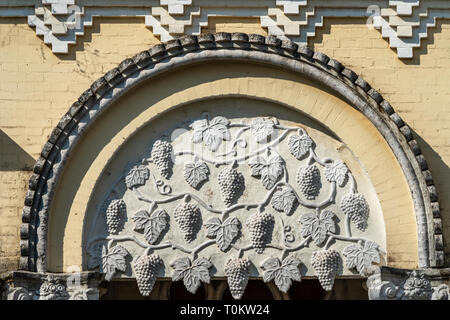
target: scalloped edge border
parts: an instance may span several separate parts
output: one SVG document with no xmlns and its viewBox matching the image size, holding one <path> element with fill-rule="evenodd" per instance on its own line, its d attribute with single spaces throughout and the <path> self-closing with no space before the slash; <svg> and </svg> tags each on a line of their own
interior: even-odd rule
<svg viewBox="0 0 450 320">
<path fill-rule="evenodd" d="M 383 97 L 362 78 L 341 63 L 320 52 L 315 52 L 307 46 L 300 46 L 289 40 L 281 40 L 274 36 L 265 37 L 257 34 L 231 33 L 220 33 L 195 36 L 186 35 L 154 46 L 122 61 L 119 65 L 95 81 L 72 105 L 53 130 L 43 148 L 40 156 L 34 166 L 25 198 L 20 231 L 20 256 L 19 270 L 47 272 L 46 262 L 48 219 L 51 203 L 57 183 L 73 148 L 83 133 L 110 104 L 129 90 L 159 74 L 181 66 L 215 60 L 239 60 L 265 63 L 299 73 L 333 91 L 368 118 L 385 138 L 396 156 L 408 182 L 414 202 L 418 232 L 419 267 L 439 267 L 444 265 L 442 223 L 437 192 L 428 165 L 410 128 Z M 115 88 L 120 89 L 105 100 L 105 95 Z M 130 82 L 119 88 L 129 78 Z M 162 61 L 166 63 L 157 65 Z"/>
</svg>

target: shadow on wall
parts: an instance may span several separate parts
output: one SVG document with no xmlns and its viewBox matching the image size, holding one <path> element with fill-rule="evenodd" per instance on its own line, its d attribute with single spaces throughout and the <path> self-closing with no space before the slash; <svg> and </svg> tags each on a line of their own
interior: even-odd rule
<svg viewBox="0 0 450 320">
<path fill-rule="evenodd" d="M 68 48 L 68 54 L 62 54 L 52 53 L 59 59 L 63 61 L 77 61 L 77 53 L 86 51 L 93 55 L 102 55 L 106 54 L 101 52 L 97 49 L 93 49 L 89 46 L 84 46 L 93 42 L 93 35 L 96 34 L 101 35 L 102 32 L 101 27 L 103 23 L 108 24 L 140 25 L 145 25 L 144 17 L 93 17 L 93 22 L 92 26 L 84 26 L 84 34 L 80 36 L 77 36 L 76 44 L 70 44 Z M 148 31 L 149 38 L 154 36 L 150 28 L 146 28 Z M 51 45 L 46 45 L 48 46 L 51 52 Z"/>
<path fill-rule="evenodd" d="M 0 171 L 31 171 L 36 161 L 32 156 L 25 151 L 4 132 L 0 129 Z"/>
<path fill-rule="evenodd" d="M 411 59 L 401 59 L 402 62 L 406 65 L 420 65 L 421 61 L 421 55 L 426 56 L 428 53 L 428 46 L 432 47 L 434 43 L 434 35 L 436 34 L 440 34 L 442 31 L 442 25 L 443 23 L 447 23 L 449 22 L 441 19 L 436 21 L 436 26 L 428 29 L 428 36 L 424 39 L 421 40 L 421 46 L 418 48 L 414 48 L 413 58 Z"/>
<path fill-rule="evenodd" d="M 331 35 L 331 27 L 334 25 L 349 25 L 358 24 L 365 25 L 367 22 L 367 18 L 334 18 L 328 17 L 324 19 L 323 27 L 317 27 L 315 32 L 316 36 L 308 39 L 308 46 L 316 51 L 321 51 L 320 48 L 316 49 L 314 48 L 316 44 L 322 44 L 324 35 Z M 413 59 L 398 59 L 405 65 L 414 65 L 419 66 L 421 62 L 421 56 L 426 56 L 428 53 L 428 47 L 432 47 L 434 43 L 434 35 L 442 33 L 442 26 L 444 23 L 448 23 L 448 20 L 438 19 L 435 27 L 428 28 L 426 38 L 420 41 L 421 44 L 419 48 L 414 48 Z M 397 49 L 389 47 L 389 49 L 397 55 Z M 389 41 L 387 38 L 383 38 L 387 46 L 389 46 Z M 406 42 L 415 40 L 416 39 L 401 39 Z M 381 39 L 381 34 L 379 29 L 375 30 L 379 33 Z"/>
<path fill-rule="evenodd" d="M 442 220 L 442 228 L 444 244 L 445 262 L 445 266 L 450 266 L 450 198 L 446 196 L 446 188 L 450 180 L 450 167 L 446 164 L 442 158 L 433 148 L 414 131 L 413 132 L 416 139 L 427 162 L 437 190 L 439 203 L 440 203 L 440 209 Z"/>
</svg>

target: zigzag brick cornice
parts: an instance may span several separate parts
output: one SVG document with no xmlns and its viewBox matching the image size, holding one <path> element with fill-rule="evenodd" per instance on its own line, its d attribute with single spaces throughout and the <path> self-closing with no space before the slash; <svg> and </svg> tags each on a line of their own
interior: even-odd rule
<svg viewBox="0 0 450 320">
<path fill-rule="evenodd" d="M 216 16 L 239 17 L 254 17 L 260 19 L 261 26 L 267 28 L 269 35 L 274 35 L 283 40 L 289 39 L 300 45 L 306 44 L 308 39 L 315 36 L 315 28 L 323 26 L 323 20 L 329 17 L 356 18 L 367 17 L 370 25 L 380 30 L 382 36 L 388 40 L 390 47 L 396 49 L 399 58 L 413 58 L 414 48 L 420 47 L 422 40 L 428 36 L 428 29 L 434 27 L 437 19 L 450 18 L 450 1 L 446 0 L 287 0 L 260 0 L 256 1 L 232 0 L 135 0 L 131 1 L 57 0 L 27 1 L 16 1 L 0 0 L 0 17 L 27 16 L 30 27 L 36 27 L 36 35 L 43 36 L 45 44 L 50 44 L 54 53 L 68 53 L 69 45 L 77 43 L 77 37 L 83 35 L 85 27 L 92 26 L 92 20 L 94 16 L 114 17 L 125 16 L 145 17 L 145 25 L 151 28 L 154 34 L 160 37 L 163 42 L 183 34 L 200 35 L 202 27 L 208 26 L 209 18 Z"/>
<path fill-rule="evenodd" d="M 101 113 L 119 97 L 136 86 L 168 70 L 172 70 L 177 67 L 217 60 L 251 61 L 273 65 L 303 75 L 338 94 L 368 118 L 385 138 L 396 156 L 408 182 L 415 208 L 418 234 L 419 267 L 435 267 L 444 265 L 444 258 L 441 219 L 437 194 L 430 171 L 411 130 L 383 97 L 363 79 L 339 62 L 321 53 L 287 40 L 282 41 L 273 36 L 250 35 L 239 33 L 219 33 L 214 35 L 186 36 L 156 45 L 125 60 L 91 85 L 69 109 L 52 132 L 34 167 L 25 199 L 21 230 L 21 252 L 20 269 L 41 272 L 46 272 L 47 231 L 49 214 L 53 195 L 67 160 L 82 135 Z"/>
</svg>

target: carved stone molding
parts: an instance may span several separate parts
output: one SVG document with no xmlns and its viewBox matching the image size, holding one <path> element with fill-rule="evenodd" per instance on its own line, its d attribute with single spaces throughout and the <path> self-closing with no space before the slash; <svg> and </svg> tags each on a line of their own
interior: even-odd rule
<svg viewBox="0 0 450 320">
<path fill-rule="evenodd" d="M 442 234 L 438 227 L 440 215 L 436 192 L 427 164 L 409 128 L 382 96 L 360 77 L 340 63 L 306 47 L 299 47 L 293 42 L 280 40 L 274 37 L 267 38 L 257 35 L 219 33 L 214 35 L 186 36 L 151 48 L 123 61 L 120 65 L 93 83 L 70 108 L 53 131 L 34 168 L 25 199 L 21 232 L 21 269 L 46 272 L 48 217 L 56 184 L 73 149 L 83 135 L 84 131 L 94 123 L 96 118 L 121 96 L 138 85 L 168 70 L 173 70 L 180 66 L 221 60 L 240 61 L 252 61 L 279 67 L 304 76 L 328 88 L 347 101 L 352 101 L 352 106 L 368 118 L 385 138 L 398 160 L 411 190 L 416 214 L 419 244 L 419 263 L 421 267 L 438 266 L 443 264 Z M 311 168 L 304 172 L 297 173 L 296 181 L 307 197 L 314 198 L 318 184 L 314 184 L 316 172 Z M 194 162 L 186 165 L 186 182 L 194 188 L 198 187 L 208 171 L 201 163 Z M 131 169 L 132 173 L 126 183 L 140 185 L 148 176 L 145 168 L 137 166 Z M 291 141 L 293 155 L 301 156 L 309 141 L 300 134 Z M 325 176 L 339 184 L 343 183 L 342 177 L 336 175 L 343 167 L 337 162 L 334 167 L 326 170 Z M 154 161 L 161 176 L 170 175 L 170 167 L 163 158 Z M 234 186 L 240 180 L 239 175 L 228 173 L 222 183 L 223 189 L 227 190 L 226 181 L 231 181 Z M 211 125 L 220 126 L 222 121 L 212 119 L 210 123 L 197 123 L 203 133 L 211 129 Z M 257 169 L 255 173 L 268 188 L 273 182 Z M 123 205 L 118 201 L 109 210 L 112 215 L 123 210 Z M 226 195 L 223 201 L 231 203 L 239 193 L 237 188 L 234 192 Z M 108 225 L 113 234 L 120 225 L 119 221 L 111 221 Z M 351 209 L 358 197 L 343 204 L 343 211 Z M 364 221 L 355 216 L 353 222 L 363 229 Z M 289 190 L 280 190 L 278 197 L 290 197 Z M 311 176 L 312 186 L 308 186 L 307 180 L 299 178 L 304 174 Z M 266 126 L 263 120 L 256 121 L 254 128 L 262 128 Z M 289 211 L 289 201 L 285 207 L 276 203 L 275 208 Z M 363 249 L 356 247 L 346 252 L 348 256 Z M 361 218 L 365 215 L 366 210 L 361 202 Z M 170 147 L 161 142 L 160 147 L 168 151 Z M 164 212 L 158 212 L 160 220 L 164 221 Z M 195 138 L 199 141 L 205 138 L 200 134 Z M 209 145 L 210 151 L 216 148 L 214 143 Z M 190 178 L 193 171 L 197 173 L 194 179 Z M 224 133 L 223 128 L 216 131 Z M 102 100 L 107 93 L 108 99 Z"/>
<path fill-rule="evenodd" d="M 449 288 L 450 274 L 450 269 L 429 269 L 407 270 L 372 266 L 367 272 L 369 276 L 367 282 L 369 299 L 374 300 L 450 300 Z"/>
<path fill-rule="evenodd" d="M 26 272 L 20 271 L 7 275 L 2 278 L 2 299 L 9 300 L 98 300 L 99 296 L 98 286 L 102 278 L 101 274 L 94 272 L 86 272 L 59 274 Z"/>
<path fill-rule="evenodd" d="M 306 44 L 308 39 L 315 36 L 316 28 L 323 26 L 324 18 L 368 18 L 368 25 L 380 30 L 383 38 L 387 38 L 391 48 L 397 49 L 398 58 L 413 58 L 413 48 L 420 48 L 422 40 L 427 38 L 429 29 L 436 26 L 436 20 L 450 18 L 450 2 L 443 0 L 419 0 L 415 1 L 403 0 L 357 0 L 335 1 L 301 0 L 246 1 L 240 0 L 226 1 L 226 5 L 221 2 L 213 1 L 189 0 L 115 1 L 113 5 L 108 1 L 70 0 L 44 0 L 38 5 L 31 1 L 13 5 L 9 2 L 3 5 L 0 0 L 0 16 L 26 16 L 30 26 L 36 28 L 36 34 L 44 37 L 44 42 L 51 45 L 54 53 L 68 53 L 68 45 L 77 43 L 77 38 L 84 35 L 84 28 L 92 25 L 94 16 L 113 17 L 123 16 L 136 17 L 145 17 L 145 25 L 151 28 L 154 34 L 160 37 L 163 42 L 183 34 L 200 35 L 202 27 L 208 27 L 209 18 L 218 16 L 235 17 L 254 17 L 259 19 L 262 27 L 267 28 L 269 34 L 283 39 L 289 39 L 298 44 Z"/>
</svg>

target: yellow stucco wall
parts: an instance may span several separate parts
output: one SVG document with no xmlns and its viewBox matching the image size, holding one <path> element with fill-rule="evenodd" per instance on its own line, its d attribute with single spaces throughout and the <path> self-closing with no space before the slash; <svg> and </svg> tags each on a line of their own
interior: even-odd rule
<svg viewBox="0 0 450 320">
<path fill-rule="evenodd" d="M 28 181 L 31 158 L 37 158 L 52 129 L 69 107 L 92 82 L 123 60 L 159 41 L 143 23 L 143 18 L 108 18 L 94 19 L 94 26 L 87 29 L 82 41 L 70 48 L 69 55 L 55 55 L 51 51 L 27 24 L 26 19 L 1 18 L 0 27 L 0 202 L 0 271 L 16 269 L 18 265 L 19 249 L 19 231 L 23 201 Z M 427 159 L 439 192 L 444 230 L 444 238 L 450 245 L 450 201 L 446 196 L 450 190 L 450 77 L 446 76 L 450 71 L 450 24 L 439 22 L 413 60 L 400 61 L 377 30 L 368 30 L 363 19 L 353 20 L 326 19 L 324 27 L 317 30 L 317 36 L 310 41 L 310 46 L 340 61 L 362 76 L 389 101 L 400 115 L 414 130 L 419 136 L 418 141 Z M 415 223 L 413 215 L 402 216 L 401 211 L 409 208 L 398 206 L 399 216 L 390 216 L 388 235 L 395 240 L 390 248 L 397 253 L 392 257 L 391 265 L 399 267 L 413 267 L 417 262 L 417 247 L 412 249 L 411 242 L 415 240 Z M 266 34 L 255 19 L 235 19 L 217 18 L 210 22 L 208 32 L 224 31 Z"/>
</svg>

